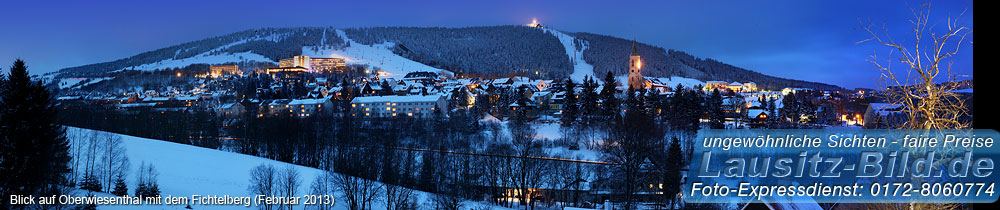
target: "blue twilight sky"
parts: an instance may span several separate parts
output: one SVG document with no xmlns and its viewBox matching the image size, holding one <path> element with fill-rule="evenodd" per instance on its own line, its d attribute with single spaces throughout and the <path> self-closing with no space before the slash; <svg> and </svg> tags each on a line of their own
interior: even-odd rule
<svg viewBox="0 0 1000 210">
<path fill-rule="evenodd" d="M 698 57 L 705 57 L 775 76 L 836 84 L 848 88 L 875 86 L 878 75 L 867 60 L 873 52 L 888 53 L 872 43 L 855 44 L 869 37 L 860 27 L 859 18 L 887 24 L 899 39 L 910 42 L 907 2 L 900 0 L 875 1 L 863 0 L 816 1 L 810 0 L 700 1 L 596 1 L 586 0 L 564 1 L 375 1 L 358 0 L 348 1 L 195 1 L 181 0 L 97 1 L 27 1 L 5 2 L 0 10 L 0 68 L 6 70 L 15 58 L 24 58 L 33 74 L 55 71 L 62 68 L 114 60 L 151 50 L 242 30 L 266 27 L 326 26 L 343 27 L 390 26 L 431 26 L 450 27 L 525 24 L 536 18 L 544 25 L 569 32 L 589 32 L 627 38 L 635 37 L 641 42 L 684 51 Z M 936 30 L 944 30 L 945 18 L 966 11 L 961 21 L 971 27 L 973 23 L 972 0 L 933 1 L 932 21 L 939 23 Z M 953 57 L 953 73 L 972 76 L 973 72 L 973 46 L 969 37 L 958 56 Z M 910 1 L 909 5 L 918 6 L 919 1 Z"/>
</svg>

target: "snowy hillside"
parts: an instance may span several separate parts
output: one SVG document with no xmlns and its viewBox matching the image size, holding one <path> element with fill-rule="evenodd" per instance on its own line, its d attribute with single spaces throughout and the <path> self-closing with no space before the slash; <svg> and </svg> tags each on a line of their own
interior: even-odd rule
<svg viewBox="0 0 1000 210">
<path fill-rule="evenodd" d="M 114 79 L 114 77 L 99 77 L 97 78 L 62 78 L 58 84 L 59 89 L 80 88 L 84 87 L 104 81 Z"/>
<path fill-rule="evenodd" d="M 265 28 L 241 31 L 153 50 L 117 60 L 61 69 L 58 74 L 50 75 L 55 79 L 71 77 L 101 77 L 105 73 L 124 70 L 150 70 L 185 67 L 192 64 L 253 63 L 274 63 L 279 60 L 299 55 L 348 58 L 352 64 L 366 64 L 383 69 L 388 77 L 398 78 L 409 72 L 446 70 L 456 73 L 488 76 L 503 76 L 515 74 L 537 75 L 547 79 L 560 79 L 568 77 L 578 81 L 589 75 L 601 77 L 608 71 L 625 74 L 629 50 L 634 41 L 610 36 L 580 32 L 569 32 L 520 26 L 481 26 L 456 28 L 424 27 L 380 27 L 335 29 L 330 27 Z M 638 42 L 638 47 L 643 57 L 644 75 L 659 77 L 675 76 L 700 80 L 751 81 L 764 88 L 801 87 L 819 89 L 840 89 L 832 85 L 770 76 L 708 58 L 701 58 L 679 51 Z M 401 47 L 405 53 L 401 56 L 392 53 Z"/>
<path fill-rule="evenodd" d="M 557 37 L 565 49 L 567 54 L 571 60 L 573 65 L 573 71 L 569 76 L 576 82 L 582 82 L 586 76 L 595 77 L 593 66 L 585 61 L 584 62 L 583 55 L 584 52 L 588 47 L 590 43 L 580 40 L 584 43 L 580 50 L 576 50 L 574 42 L 575 38 L 571 36 L 554 29 L 544 29 Z"/>
<path fill-rule="evenodd" d="M 138 70 L 155 70 L 173 68 L 180 68 L 195 64 L 213 64 L 236 63 L 244 61 L 269 62 L 275 62 L 261 55 L 249 52 L 231 53 L 232 52 L 219 53 L 222 51 L 230 47 L 246 43 L 250 40 L 242 40 L 237 42 L 231 43 L 203 53 L 187 58 L 176 59 L 172 58 L 153 63 L 126 67 L 120 70 L 129 70 L 133 69 Z M 275 39 L 271 37 L 264 37 L 257 40 L 264 40 Z M 179 54 L 181 51 L 179 50 L 175 53 Z"/>
<path fill-rule="evenodd" d="M 400 56 L 395 54 L 389 49 L 395 45 L 393 42 L 385 42 L 380 44 L 366 45 L 356 42 L 348 38 L 344 31 L 340 30 L 336 30 L 338 36 L 343 37 L 350 45 L 344 49 L 323 49 L 313 50 L 316 46 L 306 46 L 302 47 L 303 55 L 315 57 L 326 57 L 345 58 L 348 64 L 365 64 L 379 68 L 384 72 L 381 76 L 385 78 L 402 78 L 407 73 L 421 71 L 451 74 L 451 72 L 432 67 Z"/>
<path fill-rule="evenodd" d="M 563 45 L 566 50 L 567 55 L 572 59 L 573 68 L 573 72 L 570 76 L 574 82 L 581 83 L 587 75 L 593 78 L 600 84 L 603 84 L 604 75 L 597 76 L 594 71 L 594 67 L 583 59 L 583 54 L 589 47 L 589 42 L 583 40 L 579 40 L 583 45 L 578 51 L 574 43 L 575 37 L 557 30 L 551 29 L 542 29 L 557 37 Z M 681 84 L 686 87 L 692 87 L 696 85 L 704 85 L 704 82 L 700 80 L 676 76 L 668 77 L 658 77 L 662 81 L 667 82 L 669 86 L 673 87 L 679 84 Z M 626 83 L 628 74 L 617 75 L 616 79 L 623 85 Z"/>
<path fill-rule="evenodd" d="M 124 141 L 124 146 L 132 166 L 128 173 L 127 181 L 130 195 L 135 192 L 137 169 L 141 163 L 153 164 L 159 173 L 158 180 L 162 196 L 172 195 L 177 196 L 206 195 L 214 195 L 249 196 L 248 187 L 250 177 L 249 173 L 251 169 L 261 164 L 269 164 L 281 169 L 290 166 L 295 167 L 300 173 L 302 185 L 297 195 L 301 196 L 307 193 L 311 182 L 324 171 L 318 169 L 295 165 L 252 156 L 157 140 L 136 137 L 118 134 L 110 134 L 122 137 Z M 186 209 L 183 206 L 101 206 L 97 209 Z M 67 127 L 67 136 L 73 140 L 85 138 L 93 132 L 104 133 L 100 131 Z M 192 205 L 193 209 L 249 209 L 242 206 L 216 206 Z M 419 204 L 427 204 L 426 200 L 430 198 L 430 193 L 416 192 Z M 346 209 L 338 196 L 338 201 L 334 209 Z M 376 202 L 373 209 L 384 209 L 381 203 Z M 467 201 L 467 206 L 476 206 L 481 204 Z M 492 206 L 493 209 L 506 209 L 501 207 Z"/>
</svg>

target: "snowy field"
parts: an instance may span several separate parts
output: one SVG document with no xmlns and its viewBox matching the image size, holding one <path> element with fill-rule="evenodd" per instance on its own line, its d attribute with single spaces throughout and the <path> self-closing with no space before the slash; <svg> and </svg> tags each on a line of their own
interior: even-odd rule
<svg viewBox="0 0 1000 210">
<path fill-rule="evenodd" d="M 153 164 L 159 173 L 158 180 L 162 196 L 172 195 L 176 196 L 211 195 L 249 196 L 248 187 L 250 177 L 249 173 L 251 169 L 261 164 L 269 164 L 281 169 L 291 166 L 299 170 L 301 183 L 297 196 L 308 194 L 309 184 L 324 171 L 318 169 L 290 164 L 252 156 L 157 140 L 136 137 L 118 134 L 111 134 L 122 137 L 126 150 L 132 166 L 128 173 L 127 181 L 130 194 L 134 194 L 137 171 L 141 163 Z M 158 206 L 146 205 L 148 206 L 99 206 L 98 209 L 106 210 L 115 209 L 185 209 L 185 206 Z M 66 131 L 69 138 L 78 138 L 97 131 L 68 127 Z M 256 209 L 255 205 L 248 208 L 241 206 L 220 206 L 192 205 L 192 209 Z M 428 208 L 430 193 L 416 191 L 416 196 L 421 207 Z M 467 201 L 464 208 L 484 206 L 488 205 L 478 202 Z M 339 199 L 334 209 L 348 209 Z M 384 209 L 382 202 L 376 202 L 372 209 Z M 497 210 L 508 209 L 501 207 L 495 206 L 489 206 Z M 101 192 L 101 196 L 112 196 Z M 302 205 L 294 209 L 303 209 Z M 77 192 L 78 196 L 85 193 Z"/>
</svg>

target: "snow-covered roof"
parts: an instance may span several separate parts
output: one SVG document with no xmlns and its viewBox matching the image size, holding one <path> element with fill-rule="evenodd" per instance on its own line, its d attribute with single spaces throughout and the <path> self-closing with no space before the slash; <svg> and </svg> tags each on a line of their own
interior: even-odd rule
<svg viewBox="0 0 1000 210">
<path fill-rule="evenodd" d="M 287 105 L 290 101 L 291 103 L 291 99 L 278 99 L 270 102 L 269 105 Z"/>
<path fill-rule="evenodd" d="M 144 99 L 142 100 L 144 101 L 168 101 L 171 99 L 168 97 L 148 97 Z"/>
<path fill-rule="evenodd" d="M 533 99 L 535 97 L 539 97 L 547 95 L 551 93 L 552 92 L 544 91 L 538 91 L 540 92 L 536 92 L 532 95 Z"/>
<path fill-rule="evenodd" d="M 493 84 L 497 84 L 506 83 L 511 79 L 509 78 L 500 78 L 496 79 L 491 82 Z"/>
<path fill-rule="evenodd" d="M 869 105 L 870 107 L 876 114 L 881 115 L 886 115 L 894 113 L 898 113 L 901 112 L 902 106 L 902 104 L 882 103 L 870 103 Z"/>
<path fill-rule="evenodd" d="M 764 114 L 766 115 L 765 110 L 761 109 L 748 109 L 746 113 L 748 118 L 757 118 L 759 115 Z"/>
<path fill-rule="evenodd" d="M 320 104 L 324 103 L 329 102 L 329 98 L 319 98 L 317 99 L 295 99 L 289 102 L 288 105 L 311 105 Z"/>
<path fill-rule="evenodd" d="M 220 109 L 229 109 L 235 106 L 238 103 L 225 103 L 227 104 L 223 104 L 218 107 Z"/>
<path fill-rule="evenodd" d="M 196 96 L 185 96 L 183 97 L 176 97 L 176 100 L 185 100 L 183 101 L 192 100 L 197 100 L 200 98 Z"/>
<path fill-rule="evenodd" d="M 125 104 L 115 104 L 112 106 L 125 108 L 138 107 L 151 107 L 157 105 L 156 103 L 129 103 Z"/>
</svg>

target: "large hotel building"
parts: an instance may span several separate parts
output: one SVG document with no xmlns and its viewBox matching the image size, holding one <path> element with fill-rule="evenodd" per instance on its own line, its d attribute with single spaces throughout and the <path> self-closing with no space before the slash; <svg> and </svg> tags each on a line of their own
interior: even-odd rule
<svg viewBox="0 0 1000 210">
<path fill-rule="evenodd" d="M 324 72 L 339 72 L 343 71 L 346 67 L 345 59 L 341 58 L 318 58 L 306 56 L 293 56 L 295 57 L 284 59 L 279 60 L 279 67 L 284 68 L 301 67 L 306 69 L 311 72 L 321 73 Z"/>
</svg>

